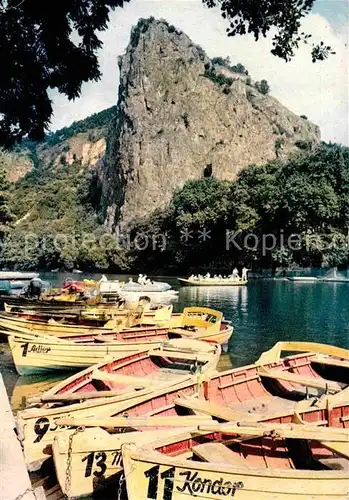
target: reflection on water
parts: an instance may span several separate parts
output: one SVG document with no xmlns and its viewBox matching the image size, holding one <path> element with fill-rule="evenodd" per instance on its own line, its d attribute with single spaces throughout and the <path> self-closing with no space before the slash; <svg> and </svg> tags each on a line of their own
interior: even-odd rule
<svg viewBox="0 0 349 500">
<path fill-rule="evenodd" d="M 287 281 L 261 280 L 250 281 L 248 286 L 219 288 L 215 287 L 180 287 L 176 278 L 158 277 L 158 281 L 166 281 L 181 292 L 174 304 L 174 310 L 179 311 L 188 306 L 200 306 L 211 307 L 222 311 L 226 319 L 231 321 L 234 327 L 234 334 L 225 348 L 228 352 L 223 354 L 219 364 L 219 369 L 228 369 L 231 365 L 238 366 L 254 362 L 262 352 L 272 347 L 277 341 L 286 340 L 313 341 L 337 345 L 345 348 L 349 348 L 349 311 L 348 307 L 349 291 L 349 283 L 301 283 Z M 8 350 L 4 348 L 7 352 L 0 356 L 1 369 L 10 394 L 14 385 L 13 403 L 15 407 L 21 406 L 25 397 L 46 389 L 44 384 L 51 383 L 52 378 L 48 377 L 32 380 L 17 380 Z M 56 286 L 62 283 L 68 275 L 53 274 L 44 276 Z M 86 277 L 99 279 L 101 275 L 77 275 L 73 278 L 80 280 Z M 126 276 L 112 276 L 124 281 Z M 63 374 L 62 378 L 68 376 Z"/>
<path fill-rule="evenodd" d="M 69 375 L 60 373 L 56 375 L 48 375 L 44 377 L 42 375 L 32 376 L 19 376 L 12 391 L 11 403 L 12 409 L 16 411 L 26 408 L 29 399 L 38 395 L 48 390 L 61 380 L 65 379 Z"/>
<path fill-rule="evenodd" d="M 248 287 L 212 289 L 202 287 L 181 287 L 178 304 L 180 309 L 185 306 L 198 305 L 216 308 L 223 311 L 225 319 L 231 320 L 234 327 L 234 333 L 228 345 L 229 358 L 233 367 L 254 362 L 262 352 L 270 348 L 278 341 L 285 340 L 313 341 L 337 345 L 345 348 L 349 348 L 349 311 L 348 307 L 349 291 L 349 283 L 298 283 L 287 281 L 261 280 L 249 281 Z"/>
</svg>

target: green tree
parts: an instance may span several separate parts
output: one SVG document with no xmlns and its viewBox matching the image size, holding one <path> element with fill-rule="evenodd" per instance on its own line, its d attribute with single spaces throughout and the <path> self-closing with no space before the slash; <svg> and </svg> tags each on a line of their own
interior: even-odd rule
<svg viewBox="0 0 349 500">
<path fill-rule="evenodd" d="M 243 35 L 248 33 L 252 33 L 257 41 L 261 36 L 266 37 L 272 29 L 273 30 L 272 47 L 271 53 L 288 61 L 293 57 L 300 43 L 308 43 L 311 35 L 305 33 L 300 31 L 302 20 L 304 16 L 308 15 L 313 7 L 315 0 L 248 0 L 202 0 L 209 7 L 219 7 L 224 18 L 228 19 L 230 26 L 228 30 L 228 36 Z M 311 56 L 313 61 L 326 59 L 333 50 L 322 42 L 318 44 L 312 44 Z"/>
<path fill-rule="evenodd" d="M 259 82 L 255 82 L 255 87 L 258 91 L 264 95 L 265 95 L 269 94 L 270 90 L 270 87 L 268 83 L 265 79 L 263 79 Z"/>
</svg>

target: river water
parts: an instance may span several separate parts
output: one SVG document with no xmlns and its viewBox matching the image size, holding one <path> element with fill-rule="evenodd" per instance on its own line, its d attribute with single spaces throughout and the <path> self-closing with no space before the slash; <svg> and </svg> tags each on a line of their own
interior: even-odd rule
<svg viewBox="0 0 349 500">
<path fill-rule="evenodd" d="M 214 287 L 180 287 L 176 278 L 156 277 L 157 281 L 166 281 L 179 291 L 179 295 L 173 303 L 175 311 L 181 311 L 188 306 L 206 306 L 222 311 L 225 318 L 231 321 L 234 327 L 234 333 L 222 357 L 219 368 L 224 369 L 254 362 L 262 352 L 272 347 L 276 342 L 284 340 L 311 341 L 331 344 L 349 349 L 349 283 L 298 283 L 287 280 L 250 280 L 247 286 L 218 288 Z M 36 392 L 41 384 L 45 384 L 51 379 L 47 377 L 34 377 L 30 379 L 18 376 L 13 367 L 10 354 L 6 345 L 0 343 L 0 365 L 9 394 L 13 393 L 12 404 L 15 409 L 22 406 L 25 397 Z M 42 276 L 51 281 L 53 286 L 61 285 L 68 274 L 48 273 Z M 69 275 L 78 280 L 85 278 L 99 279 L 101 275 L 87 274 Z M 125 276 L 107 276 L 113 279 L 127 280 Z"/>
</svg>

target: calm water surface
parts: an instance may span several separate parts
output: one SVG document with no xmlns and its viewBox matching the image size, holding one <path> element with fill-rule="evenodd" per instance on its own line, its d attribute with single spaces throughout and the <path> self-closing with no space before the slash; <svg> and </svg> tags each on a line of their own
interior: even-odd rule
<svg viewBox="0 0 349 500">
<path fill-rule="evenodd" d="M 288 281 L 260 280 L 250 281 L 247 287 L 216 288 L 212 287 L 179 287 L 176 278 L 157 277 L 156 280 L 169 282 L 174 288 L 179 290 L 179 296 L 173 303 L 175 311 L 179 311 L 188 306 L 208 306 L 222 311 L 226 319 L 231 320 L 234 327 L 234 333 L 219 364 L 221 369 L 239 366 L 255 361 L 261 353 L 274 345 L 277 341 L 286 340 L 312 341 L 332 344 L 349 349 L 349 283 L 296 283 Z M 20 406 L 23 399 L 29 392 L 36 393 L 41 383 L 46 384 L 49 378 L 33 378 L 17 377 L 6 345 L 0 345 L 0 366 L 6 382 L 9 394 L 13 394 L 12 403 L 14 407 Z M 54 286 L 61 285 L 67 274 L 48 274 L 43 277 L 50 280 Z M 100 279 L 100 275 L 70 275 L 79 280 L 85 277 Z M 122 276 L 109 276 L 111 278 L 126 279 Z"/>
</svg>

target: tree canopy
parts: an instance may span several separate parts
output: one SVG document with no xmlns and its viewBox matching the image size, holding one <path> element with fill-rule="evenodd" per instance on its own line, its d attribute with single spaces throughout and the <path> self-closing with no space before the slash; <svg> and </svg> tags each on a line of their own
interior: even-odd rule
<svg viewBox="0 0 349 500">
<path fill-rule="evenodd" d="M 258 268 L 298 265 L 327 266 L 347 265 L 349 261 L 349 148 L 333 144 L 323 144 L 311 152 L 301 152 L 293 156 L 286 162 L 274 161 L 261 166 L 251 166 L 242 171 L 235 182 L 220 181 L 212 177 L 187 182 L 181 190 L 174 194 L 171 206 L 166 218 L 162 218 L 160 230 L 156 219 L 156 232 L 168 233 L 167 260 L 176 269 L 184 272 L 189 269 L 208 268 L 217 272 L 228 272 L 232 262 L 248 263 L 249 267 Z M 153 251 L 143 257 L 154 263 L 160 262 L 162 255 Z M 150 221 L 148 229 L 151 233 L 154 222 Z"/>
<path fill-rule="evenodd" d="M 0 62 L 1 66 L 0 93 L 0 144 L 8 148 L 26 136 L 30 140 L 42 139 L 49 125 L 52 114 L 52 105 L 47 91 L 54 89 L 72 99 L 80 96 L 82 83 L 99 79 L 101 75 L 98 62 L 97 51 L 102 44 L 96 33 L 107 29 L 110 10 L 119 7 L 130 0 L 62 0 L 53 4 L 42 0 L 0 0 Z M 301 41 L 307 42 L 310 36 L 299 32 L 302 18 L 310 12 L 315 0 L 232 0 L 201 0 L 209 7 L 221 6 L 222 15 L 230 21 L 229 36 L 251 32 L 257 41 L 260 36 L 266 36 L 272 28 L 277 28 L 274 36 L 272 53 L 287 60 L 293 56 Z M 312 54 L 313 61 L 326 58 L 332 49 L 322 43 L 313 47 Z"/>
</svg>

